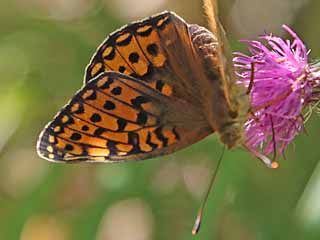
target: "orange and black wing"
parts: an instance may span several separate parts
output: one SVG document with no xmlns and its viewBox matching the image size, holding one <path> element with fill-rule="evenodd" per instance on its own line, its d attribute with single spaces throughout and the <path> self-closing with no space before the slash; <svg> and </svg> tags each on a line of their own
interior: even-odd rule
<svg viewBox="0 0 320 240">
<path fill-rule="evenodd" d="M 166 96 L 138 79 L 115 72 L 105 72 L 88 82 L 55 117 L 53 121 L 48 124 L 41 134 L 37 146 L 38 155 L 50 161 L 65 162 L 91 161 L 96 162 L 117 162 L 125 160 L 138 160 L 163 155 L 178 150 L 199 140 L 211 133 L 211 129 L 207 125 L 206 121 L 198 109 L 181 100 Z"/>
<path fill-rule="evenodd" d="M 199 90 L 196 79 L 198 78 L 201 71 L 196 61 L 187 23 L 173 12 L 164 12 L 153 16 L 140 21 L 129 24 L 109 35 L 103 43 L 98 48 L 86 69 L 85 78 L 85 83 L 94 77 L 105 71 L 116 71 L 136 78 L 163 94 L 167 96 L 174 96 L 179 98 L 183 98 L 192 104 L 196 104 L 200 105 Z"/>
</svg>

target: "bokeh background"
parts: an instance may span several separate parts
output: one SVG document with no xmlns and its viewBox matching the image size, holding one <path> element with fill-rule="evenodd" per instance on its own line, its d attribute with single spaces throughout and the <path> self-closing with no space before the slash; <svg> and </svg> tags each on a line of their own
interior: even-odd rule
<svg viewBox="0 0 320 240">
<path fill-rule="evenodd" d="M 38 135 L 42 128 L 82 85 L 84 70 L 96 48 L 107 34 L 127 23 L 166 9 L 174 10 L 189 22 L 206 25 L 200 0 L 54 0 L 0 0 L 0 207 L 0 239 L 41 240 L 142 240 L 195 239 L 191 234 L 191 228 L 210 176 L 214 169 L 222 149 L 215 136 L 211 136 L 199 143 L 177 153 L 153 160 L 127 164 L 72 165 L 54 164 L 41 159 L 36 155 L 35 146 Z M 212 193 L 209 198 L 201 231 L 196 239 L 245 240 L 293 239 L 298 240 L 320 239 L 320 177 L 319 116 L 313 116 L 306 126 L 307 134 L 299 136 L 287 151 L 287 159 L 280 161 L 281 167 L 277 170 L 267 169 L 247 152 L 240 149 L 226 152 Z M 222 19 L 234 50 L 245 50 L 244 46 L 237 41 L 241 38 L 256 38 L 258 34 L 271 31 L 277 34 L 285 34 L 280 26 L 285 23 L 291 26 L 312 50 L 309 57 L 315 59 L 320 57 L 320 13 L 320 0 L 225 0 L 220 2 Z"/>
</svg>

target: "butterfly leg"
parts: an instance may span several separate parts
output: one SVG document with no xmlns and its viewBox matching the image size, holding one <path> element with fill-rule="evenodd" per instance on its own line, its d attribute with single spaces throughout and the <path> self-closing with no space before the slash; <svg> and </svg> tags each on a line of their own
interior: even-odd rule
<svg viewBox="0 0 320 240">
<path fill-rule="evenodd" d="M 251 73 L 249 85 L 246 93 L 248 95 L 250 94 L 253 87 L 254 81 L 255 65 L 256 63 L 255 62 L 251 62 Z"/>
<path fill-rule="evenodd" d="M 272 131 L 272 140 L 274 153 L 273 156 L 273 161 L 275 161 L 277 156 L 277 149 L 276 144 L 275 133 L 273 119 L 271 115 L 270 114 L 270 119 Z"/>
<path fill-rule="evenodd" d="M 255 66 L 256 62 L 251 62 L 251 73 L 249 85 L 246 92 L 246 95 L 249 95 L 251 93 L 253 86 L 254 82 L 254 78 Z M 256 117 L 254 112 L 250 106 L 248 112 L 248 117 L 256 119 L 255 120 L 255 121 L 259 121 L 260 120 Z"/>
<path fill-rule="evenodd" d="M 266 156 L 254 150 L 249 147 L 244 143 L 242 146 L 247 150 L 252 153 L 265 164 L 268 168 L 272 168 L 275 169 L 279 167 L 279 163 L 277 162 L 276 161 L 277 154 L 276 151 L 276 147 L 275 134 L 272 116 L 270 116 L 270 118 L 272 129 L 272 137 L 274 153 L 272 160 L 270 159 Z M 259 119 L 252 110 L 253 109 L 249 109 L 248 113 L 249 117 L 253 118 L 254 120 L 258 122 L 259 120 Z"/>
<path fill-rule="evenodd" d="M 279 163 L 275 161 L 272 161 L 271 159 L 264 155 L 253 149 L 252 149 L 245 144 L 242 144 L 243 147 L 248 151 L 252 153 L 256 157 L 260 160 L 261 160 L 263 164 L 269 168 L 276 169 L 279 167 Z"/>
</svg>

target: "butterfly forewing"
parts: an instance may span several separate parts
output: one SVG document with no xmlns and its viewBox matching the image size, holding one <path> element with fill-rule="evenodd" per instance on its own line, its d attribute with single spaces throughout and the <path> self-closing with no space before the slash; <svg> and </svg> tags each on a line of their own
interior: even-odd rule
<svg viewBox="0 0 320 240">
<path fill-rule="evenodd" d="M 211 130 L 206 125 L 204 119 L 197 117 L 193 119 L 199 124 L 199 128 L 193 128 L 190 117 L 196 109 L 189 108 L 188 114 L 178 113 L 178 117 L 171 117 L 172 111 L 181 111 L 183 107 L 187 107 L 184 102 L 178 101 L 173 104 L 169 97 L 160 93 L 141 81 L 123 74 L 114 72 L 105 72 L 88 82 L 56 116 L 52 122 L 46 127 L 40 137 L 38 144 L 38 153 L 47 160 L 74 162 L 83 160 L 90 161 L 115 161 L 137 159 L 143 159 L 161 155 L 177 150 L 208 135 Z"/>
<path fill-rule="evenodd" d="M 85 82 L 105 71 L 115 71 L 132 76 L 146 83 L 153 88 L 165 95 L 169 96 L 173 95 L 177 97 L 182 98 L 189 95 L 188 101 L 198 104 L 199 100 L 194 97 L 198 91 L 197 83 L 191 81 L 196 78 L 195 72 L 197 65 L 194 61 L 193 51 L 188 31 L 188 26 L 184 20 L 171 12 L 164 12 L 149 18 L 130 24 L 111 34 L 107 38 L 98 48 L 86 70 L 85 78 Z"/>
</svg>

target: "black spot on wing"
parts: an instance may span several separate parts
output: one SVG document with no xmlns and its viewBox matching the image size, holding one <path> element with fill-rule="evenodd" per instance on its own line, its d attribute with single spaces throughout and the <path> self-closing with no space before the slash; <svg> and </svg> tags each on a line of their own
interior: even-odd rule
<svg viewBox="0 0 320 240">
<path fill-rule="evenodd" d="M 71 151 L 75 148 L 70 144 L 66 144 L 65 146 L 65 150 L 70 151 Z"/>
<path fill-rule="evenodd" d="M 104 107 L 103 105 L 104 109 L 109 110 L 114 110 L 116 108 L 115 104 L 111 101 L 107 100 L 104 105 Z"/>
<path fill-rule="evenodd" d="M 136 107 L 141 109 L 142 108 L 141 105 L 150 101 L 144 96 L 139 96 L 131 100 L 131 103 Z"/>
<path fill-rule="evenodd" d="M 172 129 L 173 134 L 174 134 L 176 139 L 179 140 L 180 140 L 180 136 L 177 131 L 175 127 Z"/>
<path fill-rule="evenodd" d="M 84 131 L 88 131 L 89 130 L 89 126 L 85 125 L 83 125 L 81 129 Z"/>
<path fill-rule="evenodd" d="M 94 122 L 94 123 L 102 121 L 101 120 L 101 116 L 97 113 L 96 113 L 92 114 L 92 116 L 90 117 L 90 121 Z"/>
<path fill-rule="evenodd" d="M 149 44 L 147 47 L 147 51 L 150 55 L 155 56 L 157 56 L 159 51 L 158 46 L 156 44 L 152 43 L 153 44 Z"/>
<path fill-rule="evenodd" d="M 159 140 L 163 142 L 163 146 L 166 147 L 168 144 L 168 140 L 162 133 L 162 127 L 158 127 L 154 132 Z"/>
<path fill-rule="evenodd" d="M 161 92 L 162 92 L 162 90 L 164 86 L 164 82 L 162 80 L 158 80 L 156 83 L 156 89 Z"/>
<path fill-rule="evenodd" d="M 135 52 L 131 52 L 133 53 L 130 53 L 129 57 L 129 61 L 132 63 L 138 63 L 139 61 L 139 54 Z"/>
<path fill-rule="evenodd" d="M 151 135 L 149 131 L 147 137 L 146 142 L 152 149 L 153 150 L 157 148 L 159 146 L 151 141 Z"/>
<path fill-rule="evenodd" d="M 127 154 L 137 154 L 142 152 L 139 146 L 139 137 L 137 133 L 133 132 L 129 132 L 128 135 L 128 143 L 134 146 L 133 147 L 133 149 Z"/>
<path fill-rule="evenodd" d="M 127 121 L 121 118 L 120 117 L 117 121 L 118 127 L 118 131 L 123 131 L 125 128 L 127 124 Z"/>
<path fill-rule="evenodd" d="M 105 129 L 101 127 L 99 127 L 93 132 L 95 133 L 93 133 L 95 137 L 99 137 L 101 134 L 105 132 Z"/>
<path fill-rule="evenodd" d="M 112 89 L 111 92 L 113 95 L 121 95 L 122 89 L 121 87 L 116 87 Z"/>
<path fill-rule="evenodd" d="M 153 74 L 154 70 L 153 66 L 151 65 L 153 64 L 149 64 L 148 67 L 147 72 L 141 77 L 147 77 Z"/>
<path fill-rule="evenodd" d="M 77 141 L 81 139 L 82 138 L 81 134 L 77 133 L 73 133 L 70 138 L 72 140 Z"/>
<path fill-rule="evenodd" d="M 127 69 L 123 66 L 120 66 L 118 69 L 118 70 L 120 73 L 124 73 L 126 70 Z"/>
<path fill-rule="evenodd" d="M 110 152 L 109 156 L 113 156 L 117 155 L 117 152 L 116 143 L 112 141 L 108 141 L 107 143 L 107 147 Z"/>
<path fill-rule="evenodd" d="M 148 119 L 147 113 L 143 111 L 140 111 L 137 115 L 137 120 L 136 120 L 139 125 L 144 125 L 147 121 L 147 117 Z"/>
</svg>

